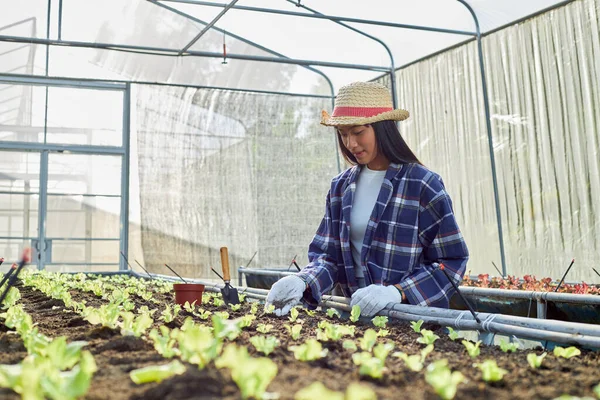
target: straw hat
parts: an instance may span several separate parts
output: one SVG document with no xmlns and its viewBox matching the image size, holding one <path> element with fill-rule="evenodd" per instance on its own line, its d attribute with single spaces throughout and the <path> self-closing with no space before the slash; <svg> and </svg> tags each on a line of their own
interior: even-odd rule
<svg viewBox="0 0 600 400">
<path fill-rule="evenodd" d="M 335 101 L 335 106 L 331 117 L 324 109 L 322 112 L 321 124 L 327 126 L 350 125 L 363 125 L 386 120 L 401 121 L 408 118 L 409 114 L 407 110 L 393 108 L 391 96 L 388 88 L 380 84 L 372 82 L 355 82 L 344 86 L 340 89 Z"/>
</svg>

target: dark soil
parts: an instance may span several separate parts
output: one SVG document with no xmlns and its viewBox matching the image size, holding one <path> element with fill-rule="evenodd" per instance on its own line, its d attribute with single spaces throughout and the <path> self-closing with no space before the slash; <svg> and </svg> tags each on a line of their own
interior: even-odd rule
<svg viewBox="0 0 600 400">
<path fill-rule="evenodd" d="M 28 287 L 19 286 L 25 310 L 31 315 L 41 333 L 51 337 L 66 336 L 71 340 L 86 340 L 98 366 L 87 399 L 168 399 L 241 399 L 239 391 L 226 370 L 217 370 L 212 363 L 204 370 L 188 363 L 186 373 L 161 382 L 137 385 L 128 377 L 131 370 L 145 366 L 170 362 L 157 353 L 150 342 L 139 338 L 121 336 L 118 330 L 92 326 L 75 313 L 64 309 L 62 303 Z M 568 360 L 558 359 L 549 353 L 539 370 L 530 370 L 526 360 L 526 354 L 535 350 L 520 350 L 515 353 L 504 353 L 497 347 L 482 347 L 480 356 L 473 361 L 467 354 L 459 339 L 455 342 L 448 339 L 442 327 L 424 324 L 423 328 L 432 329 L 441 337 L 435 343 L 435 351 L 428 356 L 426 364 L 446 357 L 452 370 L 460 370 L 468 380 L 459 386 L 456 399 L 552 399 L 563 394 L 593 397 L 593 387 L 600 382 L 600 354 L 582 349 L 582 355 Z M 278 364 L 279 372 L 267 390 L 278 393 L 281 399 L 293 399 L 296 392 L 318 380 L 332 390 L 345 391 L 351 381 L 359 381 L 375 390 L 379 399 L 438 399 L 436 395 L 424 379 L 424 371 L 418 373 L 410 371 L 401 360 L 390 356 L 386 361 L 387 370 L 380 381 L 359 376 L 358 367 L 353 364 L 351 352 L 342 348 L 341 342 L 326 342 L 322 345 L 330 350 L 326 358 L 312 362 L 298 362 L 287 348 L 314 336 L 318 321 L 323 318 L 338 323 L 337 319 L 331 319 L 318 312 L 317 317 L 310 317 L 301 311 L 299 318 L 304 320 L 301 341 L 292 341 L 283 325 L 289 322 L 287 318 L 263 315 L 241 334 L 236 343 L 247 346 L 251 355 L 261 356 L 249 342 L 249 338 L 258 334 L 256 327 L 258 323 L 272 324 L 274 328 L 269 334 L 278 337 L 281 343 L 269 357 Z M 415 341 L 420 336 L 413 331 L 407 322 L 387 326 L 391 334 L 379 341 L 393 341 L 396 346 L 394 350 L 416 355 L 425 346 Z M 18 335 L 2 326 L 0 330 L 0 364 L 19 363 L 27 354 Z M 501 382 L 489 384 L 482 381 L 480 372 L 471 364 L 494 358 L 499 366 L 509 371 Z M 73 298 L 79 301 L 86 300 L 88 305 L 98 306 L 108 302 L 90 293 L 72 292 Z M 156 293 L 155 298 L 165 305 L 174 303 L 173 296 Z M 228 310 L 231 319 L 244 315 L 250 310 L 246 303 L 239 312 Z M 0 389 L 0 399 L 17 399 L 17 395 L 6 389 Z M 183 310 L 170 327 L 181 325 L 188 313 Z M 356 338 L 360 337 L 369 326 L 357 323 Z M 227 311 L 225 306 L 202 305 L 202 309 Z M 136 297 L 136 305 L 157 306 Z M 196 318 L 198 323 L 210 323 Z"/>
</svg>

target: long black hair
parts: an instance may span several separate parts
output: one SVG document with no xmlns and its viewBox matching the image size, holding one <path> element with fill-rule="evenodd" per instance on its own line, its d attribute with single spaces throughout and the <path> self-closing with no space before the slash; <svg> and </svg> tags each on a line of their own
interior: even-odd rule
<svg viewBox="0 0 600 400">
<path fill-rule="evenodd" d="M 415 163 L 423 165 L 412 151 L 401 135 L 394 121 L 385 120 L 369 124 L 373 127 L 376 139 L 377 151 L 382 153 L 390 163 L 406 164 L 411 163 Z M 345 159 L 349 164 L 355 165 L 359 163 L 354 156 L 344 145 L 340 134 L 336 128 L 336 133 L 339 147 Z"/>
</svg>

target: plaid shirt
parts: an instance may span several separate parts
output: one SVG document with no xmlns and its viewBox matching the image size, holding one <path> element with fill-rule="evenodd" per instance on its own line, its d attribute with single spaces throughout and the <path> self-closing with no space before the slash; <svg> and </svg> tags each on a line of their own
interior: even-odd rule
<svg viewBox="0 0 600 400">
<path fill-rule="evenodd" d="M 361 256 L 361 261 L 365 267 L 365 285 L 375 284 L 390 285 L 399 284 L 411 304 L 448 308 L 450 299 L 455 291 L 443 272 L 430 266 L 434 262 L 443 263 L 448 273 L 457 285 L 462 281 L 468 258 L 468 250 L 453 213 L 451 200 L 439 175 L 418 164 L 391 164 L 388 168 L 366 230 Z M 357 178 L 362 167 L 355 165 L 334 178 L 327 196 L 325 215 L 308 249 L 309 264 L 298 275 L 309 285 L 303 296 L 303 303 L 312 308 L 317 306 L 323 294 L 331 290 L 338 282 L 345 296 L 349 297 L 358 289 L 350 244 L 350 218 Z"/>
</svg>

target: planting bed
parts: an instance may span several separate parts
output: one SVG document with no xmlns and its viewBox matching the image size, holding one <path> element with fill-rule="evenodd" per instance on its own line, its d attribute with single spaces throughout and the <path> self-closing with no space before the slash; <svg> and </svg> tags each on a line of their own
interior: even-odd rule
<svg viewBox="0 0 600 400">
<path fill-rule="evenodd" d="M 134 384 L 128 372 L 138 368 L 171 362 L 157 352 L 147 334 L 141 337 L 123 336 L 119 330 L 90 324 L 82 316 L 66 308 L 62 300 L 54 299 L 31 287 L 18 284 L 21 298 L 18 302 L 31 317 L 41 333 L 51 338 L 66 336 L 69 341 L 83 340 L 89 342 L 84 348 L 91 352 L 98 367 L 85 398 L 96 399 L 241 399 L 240 391 L 227 368 L 217 369 L 213 360 L 203 369 L 185 362 L 185 372 L 157 383 Z M 372 389 L 379 399 L 434 399 L 439 398 L 425 379 L 425 368 L 420 372 L 412 372 L 401 359 L 390 355 L 398 350 L 408 354 L 418 354 L 426 345 L 416 342 L 421 335 L 415 332 L 408 323 L 388 324 L 389 336 L 378 338 L 378 343 L 393 342 L 395 347 L 385 361 L 386 369 L 381 380 L 359 375 L 359 366 L 353 364 L 352 351 L 341 346 L 344 339 L 353 339 L 347 336 L 341 340 L 320 342 L 329 353 L 319 360 L 306 362 L 297 360 L 287 347 L 300 344 L 310 338 L 316 338 L 317 323 L 323 319 L 335 324 L 356 325 L 354 341 L 358 343 L 365 331 L 374 326 L 361 322 L 340 321 L 337 317 L 330 318 L 320 311 L 313 318 L 301 310 L 299 318 L 304 321 L 299 341 L 292 340 L 284 325 L 290 323 L 287 318 L 264 314 L 261 307 L 256 320 L 235 339 L 236 344 L 247 347 L 250 356 L 263 357 L 250 342 L 250 338 L 263 334 L 257 331 L 258 324 L 269 324 L 274 326 L 267 335 L 278 337 L 280 344 L 268 357 L 277 364 L 278 372 L 266 390 L 270 394 L 276 393 L 281 399 L 293 399 L 297 392 L 315 382 L 321 382 L 329 389 L 344 392 L 351 382 L 358 382 Z M 443 327 L 424 324 L 422 328 L 433 330 L 441 338 L 434 342 L 434 350 L 426 358 L 425 365 L 446 358 L 452 371 L 460 371 L 466 380 L 458 386 L 457 399 L 552 399 L 564 394 L 594 397 L 594 387 L 600 383 L 600 353 L 584 350 L 580 355 L 570 359 L 558 358 L 549 352 L 539 369 L 532 369 L 527 362 L 527 353 L 541 354 L 542 350 L 518 350 L 514 353 L 504 353 L 497 347 L 481 347 L 481 354 L 472 360 L 459 340 L 450 340 Z M 174 304 L 174 294 L 161 293 L 153 289 L 153 301 L 147 301 L 133 293 L 129 297 L 135 305 L 134 314 L 142 306 L 159 309 L 154 315 L 153 328 L 164 324 L 171 328 L 181 327 L 188 316 L 198 324 L 212 326 L 210 319 L 203 320 L 184 310 L 171 322 L 166 324 L 157 318 L 164 306 Z M 4 325 L 0 317 L 0 364 L 16 364 L 28 354 L 18 335 Z M 501 381 L 493 383 L 483 382 L 480 370 L 472 365 L 490 359 L 496 360 L 498 365 L 508 371 Z M 73 300 L 95 307 L 110 303 L 110 299 L 89 292 L 69 290 Z M 200 307 L 211 312 L 228 311 L 231 319 L 243 316 L 250 312 L 250 304 L 244 303 L 239 311 L 233 311 L 225 305 L 217 306 L 204 303 Z M 0 389 L 0 398 L 12 399 L 21 397 L 9 389 Z"/>
</svg>

